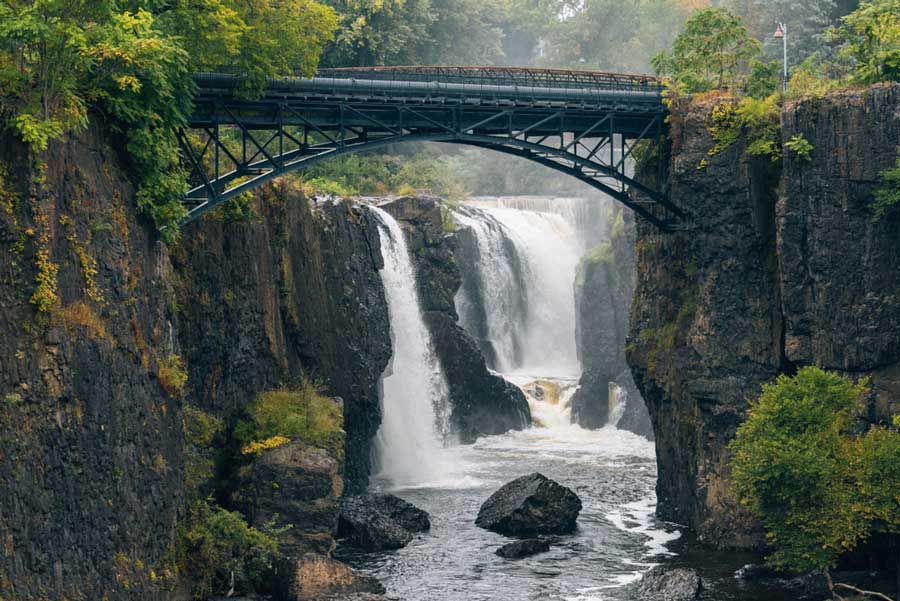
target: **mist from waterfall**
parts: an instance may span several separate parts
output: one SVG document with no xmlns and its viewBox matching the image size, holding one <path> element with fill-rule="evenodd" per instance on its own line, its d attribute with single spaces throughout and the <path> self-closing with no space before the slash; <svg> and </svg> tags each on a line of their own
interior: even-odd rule
<svg viewBox="0 0 900 601">
<path fill-rule="evenodd" d="M 463 284 L 455 299 L 461 325 L 474 336 L 492 368 L 504 374 L 518 373 L 578 377 L 580 370 L 575 341 L 575 308 L 573 286 L 581 245 L 570 223 L 559 214 L 491 206 L 460 206 L 453 215 L 458 225 L 469 229 L 470 237 L 461 241 L 468 265 L 462 268 Z"/>
<path fill-rule="evenodd" d="M 396 486 L 415 486 L 441 479 L 447 470 L 441 453 L 448 421 L 449 405 L 448 385 L 439 361 L 435 355 L 429 333 L 425 325 L 416 289 L 416 276 L 402 229 L 392 216 L 381 209 L 370 206 L 379 221 L 379 231 L 384 267 L 380 272 L 388 304 L 393 352 L 391 361 L 382 376 L 381 385 L 382 420 L 375 442 L 376 469 Z"/>
</svg>

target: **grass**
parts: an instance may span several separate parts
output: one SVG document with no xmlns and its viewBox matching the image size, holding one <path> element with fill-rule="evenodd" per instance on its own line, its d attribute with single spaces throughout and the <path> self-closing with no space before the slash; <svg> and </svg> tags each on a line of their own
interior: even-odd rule
<svg viewBox="0 0 900 601">
<path fill-rule="evenodd" d="M 242 445 L 242 453 L 253 454 L 283 444 L 285 439 L 299 440 L 307 444 L 341 452 L 343 440 L 343 418 L 341 405 L 333 399 L 322 394 L 321 388 L 304 379 L 298 386 L 260 393 L 250 404 L 247 410 L 250 420 L 241 420 L 235 431 L 235 436 Z"/>
<path fill-rule="evenodd" d="M 91 339 L 107 339 L 108 335 L 104 324 L 96 310 L 85 302 L 79 301 L 63 307 L 59 311 L 59 315 L 66 329 L 71 330 L 78 328 L 84 328 Z"/>
</svg>

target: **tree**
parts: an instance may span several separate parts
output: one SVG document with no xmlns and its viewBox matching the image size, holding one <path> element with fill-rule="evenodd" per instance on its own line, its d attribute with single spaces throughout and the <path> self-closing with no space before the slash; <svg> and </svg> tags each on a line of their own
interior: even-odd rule
<svg viewBox="0 0 900 601">
<path fill-rule="evenodd" d="M 732 443 L 732 479 L 738 498 L 763 524 L 772 553 L 766 558 L 772 566 L 795 571 L 828 571 L 842 554 L 849 551 L 875 531 L 897 532 L 900 528 L 900 431 L 878 425 L 862 433 L 861 400 L 867 392 L 867 381 L 854 383 L 847 378 L 815 367 L 804 367 L 793 377 L 782 375 L 773 383 L 765 385 L 759 398 L 751 403 L 747 419 L 739 428 Z M 849 588 L 841 583 L 833 586 Z"/>
<path fill-rule="evenodd" d="M 689 93 L 738 87 L 743 81 L 751 60 L 761 53 L 760 43 L 749 35 L 740 18 L 721 8 L 710 8 L 697 11 L 687 22 L 684 31 L 676 38 L 671 55 L 661 52 L 653 58 L 654 68 L 662 75 L 671 75 L 679 87 Z"/>
<path fill-rule="evenodd" d="M 900 81 L 900 0 L 875 0 L 861 4 L 857 10 L 842 18 L 842 25 L 832 32 L 832 38 L 843 45 L 838 55 L 853 61 L 853 79 L 859 83 L 867 84 L 883 81 Z"/>
</svg>

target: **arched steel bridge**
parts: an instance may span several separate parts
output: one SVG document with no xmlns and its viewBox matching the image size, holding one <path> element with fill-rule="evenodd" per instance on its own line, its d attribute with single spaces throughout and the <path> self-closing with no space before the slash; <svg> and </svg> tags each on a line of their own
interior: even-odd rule
<svg viewBox="0 0 900 601">
<path fill-rule="evenodd" d="M 686 227 L 686 215 L 667 198 L 662 160 L 656 188 L 642 184 L 631 177 L 633 153 L 639 144 L 647 151 L 662 152 L 666 113 L 659 82 L 653 77 L 576 71 L 481 67 L 376 67 L 320 70 L 313 79 L 287 78 L 271 80 L 260 99 L 242 100 L 240 77 L 217 73 L 196 74 L 198 92 L 187 130 L 179 131 L 179 141 L 192 169 L 191 188 L 185 199 L 189 213 L 183 223 L 194 220 L 224 202 L 278 176 L 336 155 L 408 141 L 432 141 L 471 145 L 525 158 L 576 178 L 617 199 L 666 232 Z M 642 194 L 628 195 L 629 187 Z"/>
</svg>

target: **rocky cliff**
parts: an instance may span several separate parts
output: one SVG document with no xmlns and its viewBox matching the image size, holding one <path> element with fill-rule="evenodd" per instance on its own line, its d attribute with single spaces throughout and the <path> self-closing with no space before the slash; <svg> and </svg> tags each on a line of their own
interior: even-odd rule
<svg viewBox="0 0 900 601">
<path fill-rule="evenodd" d="M 576 343 L 582 370 L 579 386 L 572 398 L 572 415 L 575 422 L 585 428 L 600 428 L 608 423 L 610 416 L 610 383 L 614 383 L 625 392 L 627 400 L 625 409 L 618 422 L 617 427 L 651 438 L 653 434 L 648 413 L 625 360 L 625 341 L 629 326 L 629 312 L 634 292 L 635 278 L 635 262 L 634 249 L 635 227 L 633 215 L 620 206 L 612 207 L 611 218 L 605 220 L 609 225 L 605 234 L 606 240 L 588 252 L 579 262 L 574 289 L 576 316 Z"/>
<path fill-rule="evenodd" d="M 0 376 L 0 574 L 0 599 L 162 599 L 171 583 L 165 577 L 164 556 L 172 541 L 181 500 L 182 458 L 181 404 L 176 389 L 158 375 L 176 350 L 167 251 L 134 213 L 134 192 L 111 144 L 95 129 L 56 143 L 38 159 L 8 135 L 0 143 L 3 170 L 0 189 Z"/>
<path fill-rule="evenodd" d="M 461 277 L 454 258 L 454 238 L 444 235 L 439 200 L 432 198 L 403 198 L 381 206 L 403 225 L 407 236 L 408 246 L 417 270 L 417 284 L 424 317 L 448 382 L 452 408 L 451 421 L 462 442 L 472 442 L 479 436 L 497 434 L 513 429 L 522 429 L 531 424 L 530 411 L 522 390 L 489 371 L 476 342 L 458 323 L 458 317 L 454 304 L 454 297 L 461 284 Z"/>
<path fill-rule="evenodd" d="M 202 408 L 232 420 L 257 393 L 304 377 L 322 384 L 327 393 L 343 399 L 347 439 L 345 475 L 350 490 L 364 490 L 369 473 L 370 442 L 380 423 L 378 384 L 391 353 L 387 306 L 378 270 L 383 266 L 376 223 L 366 210 L 344 201 L 310 201 L 287 179 L 261 190 L 256 205 L 257 219 L 234 223 L 209 219 L 189 226 L 173 258 L 178 283 L 179 337 L 189 371 L 188 400 Z"/>
<path fill-rule="evenodd" d="M 672 199 L 691 214 L 691 231 L 664 235 L 645 223 L 637 223 L 638 282 L 632 307 L 627 359 L 648 406 L 655 430 L 659 470 L 657 490 L 659 516 L 695 528 L 704 541 L 721 546 L 745 546 L 759 541 L 754 525 L 735 503 L 729 489 L 727 446 L 747 407 L 747 399 L 758 395 L 761 384 L 800 365 L 813 363 L 855 376 L 871 375 L 874 391 L 870 412 L 873 418 L 897 410 L 900 315 L 900 278 L 896 277 L 898 256 L 897 215 L 874 224 L 868 204 L 879 182 L 878 173 L 895 162 L 900 136 L 900 85 L 839 94 L 787 106 L 782 117 L 784 139 L 800 134 L 814 146 L 809 159 L 789 152 L 778 162 L 747 156 L 741 140 L 711 157 L 708 152 L 715 145 L 707 128 L 711 103 L 682 104 L 673 110 L 669 167 Z"/>
<path fill-rule="evenodd" d="M 175 569 L 176 526 L 184 516 L 185 468 L 192 442 L 185 443 L 184 406 L 232 427 L 258 392 L 291 385 L 304 377 L 343 401 L 347 445 L 327 452 L 293 441 L 260 459 L 252 472 L 249 516 L 262 524 L 275 510 L 304 522 L 287 537 L 287 550 L 329 552 L 345 475 L 349 488 L 363 489 L 368 475 L 370 441 L 380 422 L 377 384 L 391 353 L 387 308 L 378 271 L 381 259 L 377 229 L 367 212 L 342 202 L 312 202 L 288 182 L 266 187 L 252 203 L 256 216 L 236 223 L 219 214 L 185 229 L 181 242 L 169 250 L 135 211 L 134 190 L 115 142 L 97 128 L 56 143 L 38 158 L 9 136 L 0 143 L 0 329 L 5 337 L 0 349 L 0 540 L 0 599 L 182 599 L 187 592 Z M 237 449 L 226 433 L 214 443 L 226 447 L 203 451 L 202 462 L 218 469 L 212 492 L 227 505 L 238 483 L 227 456 Z M 278 478 L 291 499 L 272 493 L 268 477 Z"/>
</svg>

